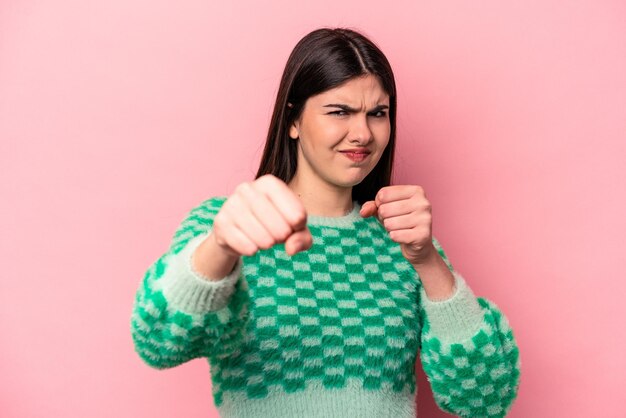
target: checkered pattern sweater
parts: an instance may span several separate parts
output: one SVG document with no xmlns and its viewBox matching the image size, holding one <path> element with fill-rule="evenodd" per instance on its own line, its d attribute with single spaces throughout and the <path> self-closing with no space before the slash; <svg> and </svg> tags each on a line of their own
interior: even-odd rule
<svg viewBox="0 0 626 418">
<path fill-rule="evenodd" d="M 137 354 L 150 366 L 161 370 L 204 356 L 210 364 L 213 400 L 222 417 L 416 417 L 416 392 L 415 363 L 418 353 L 440 409 L 464 417 L 504 417 L 516 396 L 520 373 L 520 359 L 517 345 L 507 320 L 495 304 L 483 298 L 476 298 L 461 276 L 453 268 L 436 238 L 433 243 L 455 277 L 455 291 L 449 299 L 434 302 L 428 298 L 413 267 L 402 255 L 399 244 L 392 241 L 376 217 L 361 218 L 357 201 L 351 214 L 340 217 L 309 216 L 307 222 L 313 237 L 312 248 L 289 257 L 282 243 L 239 259 L 230 275 L 218 281 L 209 281 L 193 269 L 192 252 L 211 230 L 213 219 L 227 197 L 213 197 L 194 207 L 176 231 L 169 250 L 149 267 L 136 292 L 131 321 L 131 332 Z"/>
</svg>

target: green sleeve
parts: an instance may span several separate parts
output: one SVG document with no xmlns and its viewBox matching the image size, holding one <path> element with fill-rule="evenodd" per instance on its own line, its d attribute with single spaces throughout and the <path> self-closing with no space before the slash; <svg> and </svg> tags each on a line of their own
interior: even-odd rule
<svg viewBox="0 0 626 418">
<path fill-rule="evenodd" d="M 420 300 L 422 328 L 420 356 L 423 368 L 431 385 L 436 403 L 443 411 L 463 417 L 503 417 L 508 413 L 517 395 L 520 377 L 520 361 L 519 350 L 511 328 L 506 317 L 494 303 L 484 298 L 476 298 L 462 276 L 454 270 L 438 242 L 433 238 L 436 247 L 455 277 L 455 292 L 449 299 L 438 301 L 430 301 L 420 285 Z"/>
<path fill-rule="evenodd" d="M 147 270 L 136 292 L 131 317 L 131 332 L 135 350 L 146 364 L 157 369 L 171 368 L 198 357 L 217 357 L 228 356 L 241 342 L 242 331 L 248 317 L 248 292 L 246 281 L 242 279 L 242 258 L 239 259 L 232 272 L 219 281 L 208 281 L 192 268 L 191 257 L 195 249 L 211 231 L 213 220 L 225 200 L 222 196 L 206 200 L 191 210 L 175 232 L 169 250 L 155 261 Z"/>
</svg>

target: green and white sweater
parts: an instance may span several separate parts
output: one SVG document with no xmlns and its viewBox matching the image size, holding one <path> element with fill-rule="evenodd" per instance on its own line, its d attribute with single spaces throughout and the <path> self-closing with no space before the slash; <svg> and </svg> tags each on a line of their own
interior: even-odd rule
<svg viewBox="0 0 626 418">
<path fill-rule="evenodd" d="M 227 197 L 213 197 L 194 207 L 176 231 L 170 249 L 149 267 L 136 293 L 131 320 L 131 331 L 136 351 L 146 364 L 158 369 L 171 368 L 200 356 L 209 359 L 214 403 L 222 417 L 387 417 L 400 418 L 416 416 L 416 386 L 415 363 L 418 352 L 440 409 L 464 417 L 504 417 L 516 396 L 520 377 L 519 351 L 508 321 L 495 304 L 483 298 L 476 298 L 461 276 L 453 268 L 436 238 L 433 243 L 455 277 L 455 293 L 445 301 L 429 301 L 415 270 L 376 217 L 361 218 L 357 201 L 352 212 L 344 217 L 309 216 L 307 222 L 314 240 L 311 249 L 289 257 L 282 243 L 250 256 L 241 256 L 233 271 L 221 281 L 208 281 L 192 268 L 191 257 L 196 247 L 210 232 L 213 220 Z"/>
</svg>

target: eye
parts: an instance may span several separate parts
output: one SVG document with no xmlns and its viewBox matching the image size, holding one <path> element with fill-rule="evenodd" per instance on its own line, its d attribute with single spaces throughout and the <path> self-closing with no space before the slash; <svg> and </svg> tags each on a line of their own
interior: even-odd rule
<svg viewBox="0 0 626 418">
<path fill-rule="evenodd" d="M 347 115 L 347 112 L 343 110 L 336 110 L 338 111 L 333 111 L 328 113 L 328 114 L 333 115 L 339 116 L 343 116 Z"/>
<path fill-rule="evenodd" d="M 375 112 L 369 115 L 376 117 L 377 118 L 382 118 L 386 116 L 386 112 L 381 110 L 376 112 Z"/>
</svg>

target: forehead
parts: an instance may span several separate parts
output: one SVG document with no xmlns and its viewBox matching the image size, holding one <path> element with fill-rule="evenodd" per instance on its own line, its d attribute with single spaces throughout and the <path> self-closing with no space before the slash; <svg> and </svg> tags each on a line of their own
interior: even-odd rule
<svg viewBox="0 0 626 418">
<path fill-rule="evenodd" d="M 329 101 L 336 103 L 352 104 L 356 105 L 364 103 L 369 104 L 380 104 L 384 103 L 388 104 L 390 96 L 386 93 L 377 77 L 373 75 L 367 75 L 365 76 L 353 78 L 334 88 L 328 90 L 310 98 L 310 100 L 316 104 L 322 104 Z"/>
</svg>

